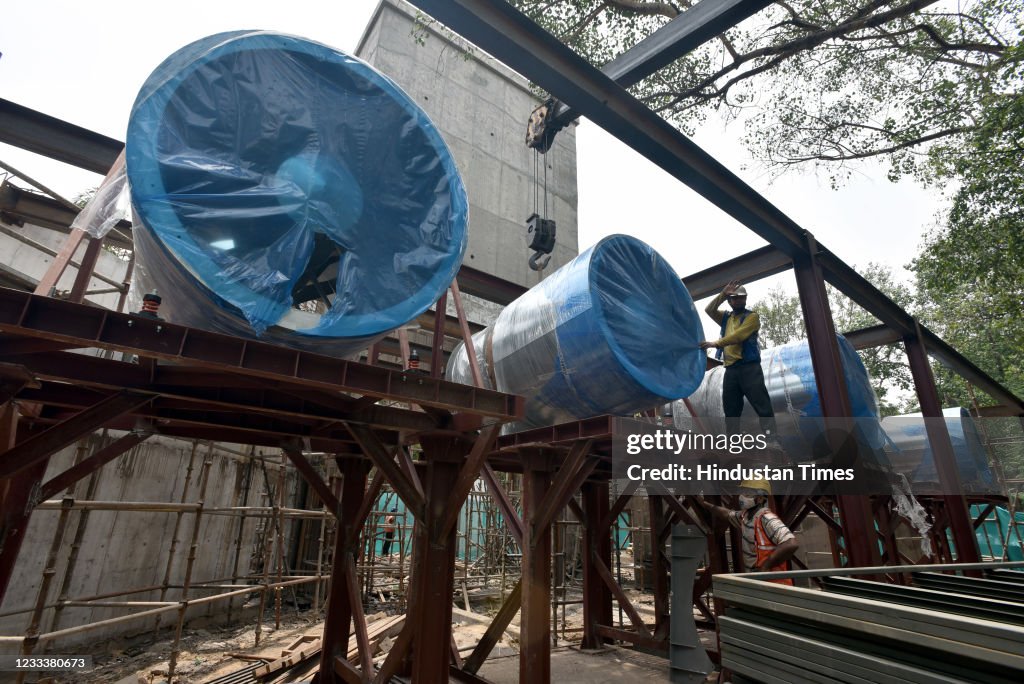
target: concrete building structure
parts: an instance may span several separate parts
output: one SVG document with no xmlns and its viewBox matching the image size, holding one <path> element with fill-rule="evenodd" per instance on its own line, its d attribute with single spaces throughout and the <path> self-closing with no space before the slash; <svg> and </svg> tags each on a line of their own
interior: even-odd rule
<svg viewBox="0 0 1024 684">
<path fill-rule="evenodd" d="M 557 242 L 549 265 L 541 272 L 532 271 L 527 263 L 531 253 L 526 246 L 526 220 L 534 209 L 535 152 L 524 144 L 527 121 L 532 110 L 542 102 L 527 80 L 434 23 L 427 23 L 415 9 L 400 0 L 381 0 L 357 48 L 356 54 L 396 82 L 428 113 L 451 150 L 466 185 L 470 206 L 469 240 L 464 264 L 528 288 L 578 254 L 576 143 L 574 125 L 559 134 L 552 150 L 538 158 L 536 175 L 543 184 L 543 164 L 547 164 L 548 217 L 557 221 Z"/>
</svg>

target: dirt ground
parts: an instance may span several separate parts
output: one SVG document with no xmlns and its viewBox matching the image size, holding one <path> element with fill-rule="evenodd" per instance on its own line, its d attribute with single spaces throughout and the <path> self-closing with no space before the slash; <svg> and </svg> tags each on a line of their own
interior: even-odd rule
<svg viewBox="0 0 1024 684">
<path fill-rule="evenodd" d="M 311 611 L 283 615 L 280 627 L 275 629 L 273 618 L 265 620 L 259 647 L 255 642 L 255 620 L 232 627 L 210 627 L 185 630 L 172 684 L 201 684 L 257 664 L 256 657 L 279 658 L 283 649 L 304 635 L 319 636 L 323 628 L 323 619 L 315 619 Z M 667 660 L 623 648 L 607 648 L 600 651 L 581 652 L 577 649 L 583 626 L 582 604 L 572 602 L 581 599 L 578 587 L 558 597 L 569 604 L 558 608 L 552 659 L 552 680 L 562 683 L 583 682 L 590 684 L 626 681 L 668 681 Z M 172 641 L 166 638 L 155 643 L 133 644 L 110 648 L 107 655 L 94 657 L 95 666 L 89 673 L 38 681 L 59 684 L 166 684 Z M 501 596 L 473 596 L 471 591 L 471 611 L 466 611 L 462 596 L 455 601 L 453 634 L 461 655 L 466 658 L 480 640 L 501 603 Z M 479 674 L 497 684 L 518 682 L 519 616 L 515 617 Z M 646 622 L 654 621 L 653 594 L 627 588 L 626 594 Z M 307 667 L 294 668 L 282 677 L 268 681 L 276 683 L 307 681 L 315 660 Z M 382 640 L 374 657 L 375 665 L 381 665 L 393 643 L 392 637 Z M 385 611 L 366 615 L 371 622 L 386 616 Z M 623 564 L 631 576 L 631 559 L 624 554 Z"/>
</svg>

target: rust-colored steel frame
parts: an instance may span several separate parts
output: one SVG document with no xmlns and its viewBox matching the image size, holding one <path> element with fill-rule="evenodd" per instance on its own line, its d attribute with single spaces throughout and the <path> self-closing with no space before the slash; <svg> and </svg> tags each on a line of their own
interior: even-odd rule
<svg viewBox="0 0 1024 684">
<path fill-rule="evenodd" d="M 0 455 L 0 471 L 9 477 L 3 492 L 3 550 L 0 556 L 0 590 L 9 578 L 33 504 L 28 499 L 33 491 L 55 491 L 90 473 L 152 433 L 278 445 L 340 521 L 320 681 L 371 681 L 382 676 L 373 667 L 356 575 L 357 536 L 374 498 L 366 493 L 366 475 L 372 464 L 382 472 L 416 518 L 415 554 L 408 626 L 385 667 L 412 672 L 418 681 L 442 681 L 452 665 L 450 617 L 457 515 L 495 442 L 501 422 L 522 416 L 522 398 L 402 371 L 394 371 L 189 329 L 153 320 L 1 289 L 0 352 L 6 344 L 14 363 L 2 364 L 6 396 L 37 409 L 21 419 L 26 436 L 19 440 L 17 404 L 4 402 L 8 445 Z M 40 480 L 50 455 L 101 426 L 123 428 L 143 420 L 148 429 L 130 434 L 43 485 Z M 295 438 L 307 438 L 313 446 L 334 447 L 343 476 L 343 495 L 337 499 L 302 454 Z M 66 350 L 82 348 L 117 350 L 136 357 L 136 363 L 77 354 Z M 350 624 L 359 643 L 360 668 L 354 667 L 338 655 L 346 650 Z M 405 449 L 389 447 L 405 438 L 422 444 L 424 461 L 414 465 Z M 418 404 L 423 411 L 376 405 L 381 399 Z M 484 416 L 499 420 L 475 436 Z"/>
<path fill-rule="evenodd" d="M 607 530 L 629 500 L 626 492 L 610 506 L 607 485 L 594 478 L 600 455 L 588 453 L 594 442 L 611 434 L 606 419 L 595 419 L 503 438 L 491 458 L 495 466 L 524 472 L 524 521 L 519 520 L 483 458 L 494 434 L 479 438 L 473 445 L 449 434 L 422 438 L 431 444 L 419 469 L 395 456 L 372 429 L 380 425 L 354 413 L 369 406 L 338 391 L 374 397 L 395 392 L 397 399 L 425 406 L 435 419 L 454 403 L 465 412 L 504 418 L 522 412 L 522 404 L 500 404 L 501 399 L 471 388 L 469 396 L 435 383 L 440 365 L 431 363 L 434 378 L 410 377 L 405 373 L 316 359 L 306 354 L 153 322 L 131 323 L 128 319 L 61 309 L 60 302 L 41 302 L 0 292 L 0 331 L 16 336 L 0 344 L 17 345 L 29 337 L 48 345 L 111 348 L 192 365 L 200 372 L 280 383 L 273 393 L 329 392 L 343 403 L 353 421 L 341 420 L 352 437 L 324 440 L 368 455 L 417 514 L 417 548 L 409 620 L 381 670 L 375 674 L 360 640 L 361 672 L 326 653 L 319 681 L 386 681 L 391 672 L 411 672 L 418 681 L 441 681 L 453 664 L 449 658 L 453 547 L 451 526 L 465 481 L 483 465 L 484 478 L 523 548 L 524 576 L 474 653 L 457 673 L 470 681 L 520 603 L 523 609 L 521 680 L 549 681 L 547 608 L 550 590 L 550 525 L 554 516 L 582 486 L 583 506 L 572 507 L 586 527 L 584 563 L 584 646 L 595 647 L 613 638 L 652 648 L 665 646 L 663 540 L 673 520 L 697 521 L 710 530 L 710 521 L 673 496 L 653 496 L 650 501 L 652 547 L 655 551 L 656 620 L 650 631 L 611 575 Z M 849 415 L 824 285 L 826 279 L 881 319 L 884 325 L 853 336 L 858 347 L 904 341 L 925 415 L 936 414 L 938 404 L 925 354 L 938 356 L 1004 404 L 1004 410 L 1021 416 L 1024 403 L 926 330 L 762 198 L 750 194 L 725 209 L 774 244 L 684 279 L 697 297 L 710 294 L 735 277 L 748 282 L 794 267 L 825 415 Z M 660 164 L 673 163 L 676 175 L 722 206 L 723 198 L 744 188 L 675 132 L 648 121 L 646 131 L 633 124 L 647 115 L 614 86 L 565 69 L 560 84 L 579 95 L 595 84 L 605 85 L 603 106 L 609 117 L 620 117 L 618 135 L 647 138 L 643 152 Z M 886 499 L 805 497 L 784 503 L 785 517 L 796 525 L 810 513 L 827 521 L 835 550 L 840 537 L 851 565 L 898 563 L 893 521 Z M 171 422 L 166 433 L 207 431 L 211 415 L 239 410 L 245 403 L 217 391 L 217 395 L 169 397 L 191 403 L 186 416 L 159 391 L 139 417 Z M 952 529 L 961 561 L 978 552 L 963 496 L 929 500 L 939 558 L 949 553 L 944 530 Z M 336 503 L 351 525 L 365 519 L 365 461 L 344 456 L 353 494 Z M 462 268 L 464 290 L 506 303 L 521 292 L 494 278 Z M 522 23 L 501 36 L 529 54 L 533 65 L 523 73 L 571 66 L 564 57 L 547 59 L 519 38 L 540 30 Z M 288 428 L 311 427 L 318 437 L 326 428 L 313 400 L 311 404 L 259 408 L 297 421 Z M 344 562 L 334 583 L 332 599 L 358 613 L 358 600 L 351 590 L 354 564 Z M 117 396 L 132 383 L 94 384 L 111 391 L 105 398 L 62 395 L 64 408 L 92 407 Z M 937 434 L 939 471 L 945 485 L 956 482 L 946 434 Z M 331 644 L 347 643 L 348 619 L 343 605 L 331 620 Z M 611 626 L 611 601 L 614 596 L 633 624 L 632 631 Z M 708 549 L 713 573 L 728 569 L 724 543 Z M 25 393 L 40 401 L 57 401 L 58 391 L 49 383 Z M 487 10 L 490 3 L 460 0 L 450 11 Z M 167 370 L 152 362 L 139 365 L 150 383 Z M 292 459 L 306 479 L 316 477 L 299 453 Z M 434 330 L 444 330 L 444 297 L 436 308 Z M 231 435 L 255 437 L 243 424 L 228 428 Z M 503 9 L 490 13 L 491 23 L 506 19 Z M 263 432 L 260 439 L 279 440 L 281 432 Z M 567 447 L 572 447 L 559 469 L 555 463 Z M 13 424 L 8 426 L 9 445 L 15 448 Z M 437 334 L 431 357 L 440 357 Z M 448 628 L 424 634 L 442 621 Z M 343 558 L 352 556 L 350 547 L 340 547 Z M 8 423 L 16 424 L 16 415 L 7 410 Z M 694 602 L 710 618 L 711 610 Z M 378 420 L 397 421 L 396 414 Z M 830 511 L 839 508 L 840 522 Z"/>
</svg>

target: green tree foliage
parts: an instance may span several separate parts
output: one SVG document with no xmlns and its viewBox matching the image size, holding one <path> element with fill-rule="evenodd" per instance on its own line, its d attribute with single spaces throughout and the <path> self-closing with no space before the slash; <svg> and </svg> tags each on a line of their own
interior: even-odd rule
<svg viewBox="0 0 1024 684">
<path fill-rule="evenodd" d="M 946 162 L 948 173 L 963 179 L 945 225 L 928 235 L 921 254 L 911 265 L 917 277 L 922 320 L 962 353 L 1020 397 L 1024 394 L 1024 217 L 1024 96 L 1018 93 L 995 96 L 969 142 L 970 153 Z M 949 401 L 964 403 L 968 398 L 966 386 L 941 368 L 936 370 L 941 389 Z"/>
<path fill-rule="evenodd" d="M 927 153 L 929 146 L 958 151 L 976 130 L 996 94 L 1019 90 L 1019 77 L 1006 67 L 1019 57 L 1024 4 L 1017 0 L 781 0 L 634 87 L 635 94 L 688 133 L 713 114 L 745 121 L 745 142 L 756 158 L 778 168 L 807 164 L 823 167 L 838 184 L 853 170 L 855 161 L 876 156 L 889 160 L 891 178 L 910 174 L 926 180 L 936 178 L 936 169 Z M 514 4 L 594 64 L 603 65 L 691 6 L 689 0 L 512 0 Z"/>
<path fill-rule="evenodd" d="M 689 134 L 712 115 L 743 123 L 745 144 L 757 160 L 775 168 L 822 168 L 837 185 L 855 170 L 857 161 L 872 158 L 888 161 L 890 179 L 908 176 L 949 189 L 952 207 L 946 223 L 927 237 L 922 255 L 913 264 L 917 277 L 917 307 L 924 321 L 976 363 L 1019 394 L 1024 394 L 1024 326 L 1021 307 L 1024 276 L 1022 200 L 1024 196 L 1024 1 L 1005 0 L 781 0 L 632 88 L 635 95 Z M 605 64 L 692 6 L 690 0 L 512 0 L 514 4 L 595 65 Z M 780 293 L 772 293 L 763 305 L 780 319 L 766 324 L 764 336 L 775 343 L 793 338 L 794 306 Z M 905 366 L 883 349 L 862 355 L 877 382 L 909 387 Z M 838 330 L 851 329 L 868 323 L 862 311 L 831 293 Z M 966 387 L 937 368 L 943 399 L 950 404 L 971 405 Z M 909 304 L 911 297 L 888 278 L 887 284 Z M 867 274 L 870 280 L 885 275 L 878 270 Z"/>
<path fill-rule="evenodd" d="M 915 402 L 907 399 L 907 392 L 912 389 L 912 380 L 903 349 L 898 345 L 888 345 L 860 351 L 859 355 L 864 363 L 880 403 L 882 415 L 893 415 L 916 410 Z M 806 338 L 806 334 L 798 296 L 787 294 L 781 287 L 767 291 L 765 298 L 754 302 L 750 307 L 759 312 L 762 323 L 760 335 L 765 346 L 775 346 Z M 836 330 L 840 334 L 879 324 L 878 320 L 829 285 L 827 290 Z M 894 301 L 904 307 L 910 307 L 914 300 L 911 288 L 895 279 L 890 268 L 879 264 L 871 263 L 862 271 L 865 277 Z"/>
</svg>

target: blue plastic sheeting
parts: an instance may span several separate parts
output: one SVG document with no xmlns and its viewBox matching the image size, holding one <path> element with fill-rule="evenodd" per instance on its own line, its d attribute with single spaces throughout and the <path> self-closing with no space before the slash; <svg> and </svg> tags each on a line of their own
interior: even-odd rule
<svg viewBox="0 0 1024 684">
<path fill-rule="evenodd" d="M 1024 545 L 1022 541 L 1024 537 L 1024 512 L 1015 512 L 1015 524 L 1011 526 L 1010 510 L 997 506 L 976 530 L 979 548 L 983 556 L 1012 561 L 1019 561 L 1024 560 Z M 972 519 L 977 519 L 984 509 L 983 505 L 975 504 L 970 506 Z"/>
<path fill-rule="evenodd" d="M 804 340 L 763 351 L 765 374 L 774 405 L 781 404 L 786 411 L 796 411 L 801 417 L 822 417 L 822 411 L 808 343 Z M 851 407 L 851 416 L 858 418 L 877 418 L 879 414 L 878 402 L 865 366 L 854 348 L 843 336 L 837 334 L 837 339 L 845 382 Z"/>
<path fill-rule="evenodd" d="M 704 333 L 692 299 L 671 266 L 647 244 L 629 236 L 615 235 L 605 238 L 542 281 L 503 310 L 494 325 L 474 336 L 474 347 L 483 372 L 499 390 L 526 396 L 526 418 L 518 427 L 544 426 L 606 414 L 627 415 L 688 395 L 700 384 L 705 368 L 705 353 L 698 348 Z M 461 345 L 454 351 L 447 373 L 449 379 L 472 384 L 466 352 Z"/>
<path fill-rule="evenodd" d="M 261 334 L 271 329 L 277 341 L 346 354 L 423 313 L 445 291 L 460 266 L 466 243 L 467 198 L 452 156 L 429 118 L 396 84 L 360 60 L 323 45 L 295 37 L 268 32 L 242 31 L 209 36 L 174 53 L 146 81 L 132 109 L 126 148 L 142 281 L 148 287 L 159 287 L 165 301 L 161 312 L 172 320 L 237 334 Z M 296 313 L 292 306 L 326 299 L 319 312 Z"/>
<path fill-rule="evenodd" d="M 892 452 L 890 459 L 894 467 L 905 474 L 914 487 L 915 493 L 950 493 L 939 491 L 939 479 L 932 448 L 928 439 L 926 420 L 920 412 L 906 415 L 889 417 L 882 420 L 882 425 L 891 443 Z M 988 456 L 975 422 L 967 410 L 960 407 L 943 409 L 944 423 L 952 444 L 960 481 L 959 491 L 974 493 L 999 493 L 999 486 L 990 468 Z"/>
<path fill-rule="evenodd" d="M 761 351 L 761 363 L 767 387 L 776 417 L 807 418 L 823 417 L 807 340 L 801 340 Z M 879 415 L 878 403 L 865 367 L 857 352 L 843 336 L 836 335 L 851 408 L 851 417 L 876 419 Z M 722 390 L 725 368 L 721 366 L 708 370 L 701 387 L 688 399 L 699 417 L 723 417 Z M 680 402 L 673 406 L 674 417 L 690 417 L 690 411 Z M 749 402 L 744 401 L 743 421 L 757 417 Z M 755 419 L 750 424 L 757 424 Z"/>
</svg>

